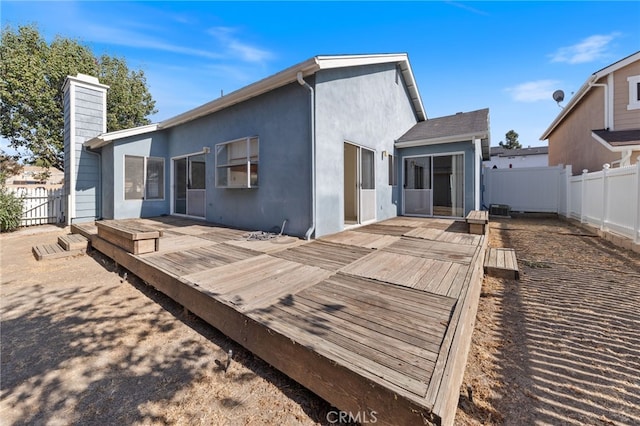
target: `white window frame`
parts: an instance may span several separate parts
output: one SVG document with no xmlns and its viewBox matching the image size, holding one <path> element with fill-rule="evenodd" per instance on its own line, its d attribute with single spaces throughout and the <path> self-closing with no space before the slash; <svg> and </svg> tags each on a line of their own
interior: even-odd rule
<svg viewBox="0 0 640 426">
<path fill-rule="evenodd" d="M 215 173 L 216 188 L 233 189 L 243 189 L 258 188 L 259 184 L 259 155 L 260 141 L 258 136 L 251 136 L 217 144 L 215 145 Z M 246 180 L 232 184 L 231 179 L 232 168 L 242 168 L 245 167 Z M 241 147 L 244 142 L 244 155 L 229 160 L 228 156 L 231 151 L 230 146 L 236 144 Z M 226 170 L 227 177 L 226 184 L 220 183 L 220 173 Z M 252 141 L 256 142 L 255 156 L 251 156 L 251 149 Z M 255 181 L 252 185 L 252 168 L 255 164 Z M 226 147 L 227 158 L 222 158 L 221 151 Z"/>
<path fill-rule="evenodd" d="M 629 102 L 627 106 L 627 110 L 631 110 L 640 109 L 640 100 L 638 99 L 640 90 L 638 86 L 640 82 L 640 74 L 635 76 L 631 76 L 627 78 L 629 86 Z"/>
<path fill-rule="evenodd" d="M 123 193 L 123 200 L 126 201 L 164 201 L 166 196 L 166 178 L 165 159 L 162 157 L 151 157 L 139 155 L 125 154 L 123 157 L 123 179 L 122 183 Z M 133 198 L 127 199 L 125 190 L 126 182 L 126 157 L 134 157 L 143 159 L 143 172 L 142 170 L 143 177 L 142 198 Z M 161 160 L 163 173 L 161 186 L 162 188 L 162 198 L 149 198 L 147 195 L 147 166 L 149 159 L 157 160 Z"/>
</svg>

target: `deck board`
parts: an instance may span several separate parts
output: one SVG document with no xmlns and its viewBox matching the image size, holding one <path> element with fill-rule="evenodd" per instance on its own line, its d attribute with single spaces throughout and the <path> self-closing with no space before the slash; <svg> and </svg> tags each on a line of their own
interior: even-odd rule
<svg viewBox="0 0 640 426">
<path fill-rule="evenodd" d="M 457 400 L 461 378 L 452 365 L 458 365 L 468 349 L 469 334 L 469 312 L 473 312 L 474 302 L 467 300 L 473 284 L 473 294 L 478 294 L 478 256 L 484 259 L 485 236 L 468 236 L 460 230 L 464 222 L 446 219 L 397 218 L 332 235 L 310 242 L 286 236 L 263 240 L 246 239 L 247 232 L 181 218 L 165 217 L 128 221 L 130 226 L 152 227 L 162 230 L 158 252 L 134 255 L 98 238 L 94 246 L 265 360 L 343 410 L 380 409 L 380 423 L 412 424 L 423 419 L 450 425 L 453 418 L 450 412 L 442 412 Z"/>
<path fill-rule="evenodd" d="M 469 264 L 476 250 L 476 246 L 461 244 L 450 243 L 441 241 L 434 241 L 422 239 L 404 237 L 388 246 L 382 249 L 384 251 L 401 254 L 424 257 L 439 260 L 444 260 Z"/>
<path fill-rule="evenodd" d="M 374 249 L 378 249 L 386 246 L 398 240 L 399 236 L 395 236 L 378 234 L 349 230 L 323 237 L 318 241 L 327 241 L 339 244 L 343 244 L 367 248 Z"/>
<path fill-rule="evenodd" d="M 314 242 L 274 253 L 273 256 L 309 265 L 317 266 L 331 271 L 335 271 L 365 256 L 374 250 L 358 247 L 321 241 L 314 241 Z"/>
</svg>

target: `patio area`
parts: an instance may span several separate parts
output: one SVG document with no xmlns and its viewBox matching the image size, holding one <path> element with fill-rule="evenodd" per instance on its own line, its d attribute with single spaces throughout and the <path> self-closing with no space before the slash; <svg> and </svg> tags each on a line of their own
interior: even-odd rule
<svg viewBox="0 0 640 426">
<path fill-rule="evenodd" d="M 486 246 L 486 236 L 467 234 L 466 223 L 449 220 L 400 217 L 310 241 L 284 236 L 267 239 L 252 238 L 249 232 L 175 217 L 118 221 L 128 228 L 162 231 L 155 251 L 134 255 L 98 236 L 95 225 L 74 225 L 73 230 L 91 237 L 91 245 L 267 362 L 342 410 L 363 416 L 374 412 L 379 423 L 412 424 L 424 420 L 431 423 L 452 424 L 473 327 L 482 278 L 482 263 Z"/>
</svg>

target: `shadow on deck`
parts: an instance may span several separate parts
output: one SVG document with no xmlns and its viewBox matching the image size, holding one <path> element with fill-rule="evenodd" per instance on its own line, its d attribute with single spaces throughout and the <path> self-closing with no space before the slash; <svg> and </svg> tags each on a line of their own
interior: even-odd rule
<svg viewBox="0 0 640 426">
<path fill-rule="evenodd" d="M 468 235 L 464 223 L 441 219 L 397 218 L 332 235 L 309 242 L 286 236 L 263 240 L 249 239 L 244 231 L 173 217 L 113 221 L 124 229 L 158 230 L 161 235 L 152 252 L 135 255 L 98 236 L 95 225 L 76 225 L 73 230 L 89 235 L 94 247 L 264 360 L 342 410 L 355 416 L 375 416 L 379 422 L 392 424 L 453 423 L 473 328 L 482 278 L 482 264 L 487 243 L 485 235 Z"/>
</svg>

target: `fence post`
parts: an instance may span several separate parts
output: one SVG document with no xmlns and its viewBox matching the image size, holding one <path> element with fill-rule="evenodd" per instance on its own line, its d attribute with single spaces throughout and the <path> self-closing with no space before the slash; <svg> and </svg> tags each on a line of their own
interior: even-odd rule
<svg viewBox="0 0 640 426">
<path fill-rule="evenodd" d="M 608 210 L 607 208 L 608 200 L 608 179 L 607 174 L 611 164 L 605 163 L 603 166 L 603 182 L 602 205 L 602 215 L 600 223 L 600 228 L 603 232 L 606 228 L 606 218 Z"/>
<path fill-rule="evenodd" d="M 638 156 L 636 164 L 636 208 L 635 213 L 634 236 L 634 243 L 640 243 L 640 237 L 639 233 L 640 229 L 640 156 Z"/>
<path fill-rule="evenodd" d="M 582 172 L 582 176 L 581 189 L 582 193 L 581 202 L 581 206 L 580 219 L 581 223 L 585 223 L 585 210 L 586 188 L 586 176 L 588 172 L 588 169 L 583 169 Z"/>
<path fill-rule="evenodd" d="M 571 217 L 571 185 L 572 169 L 572 165 L 570 164 L 565 167 L 565 186 L 566 190 L 565 191 L 565 217 Z"/>
</svg>

